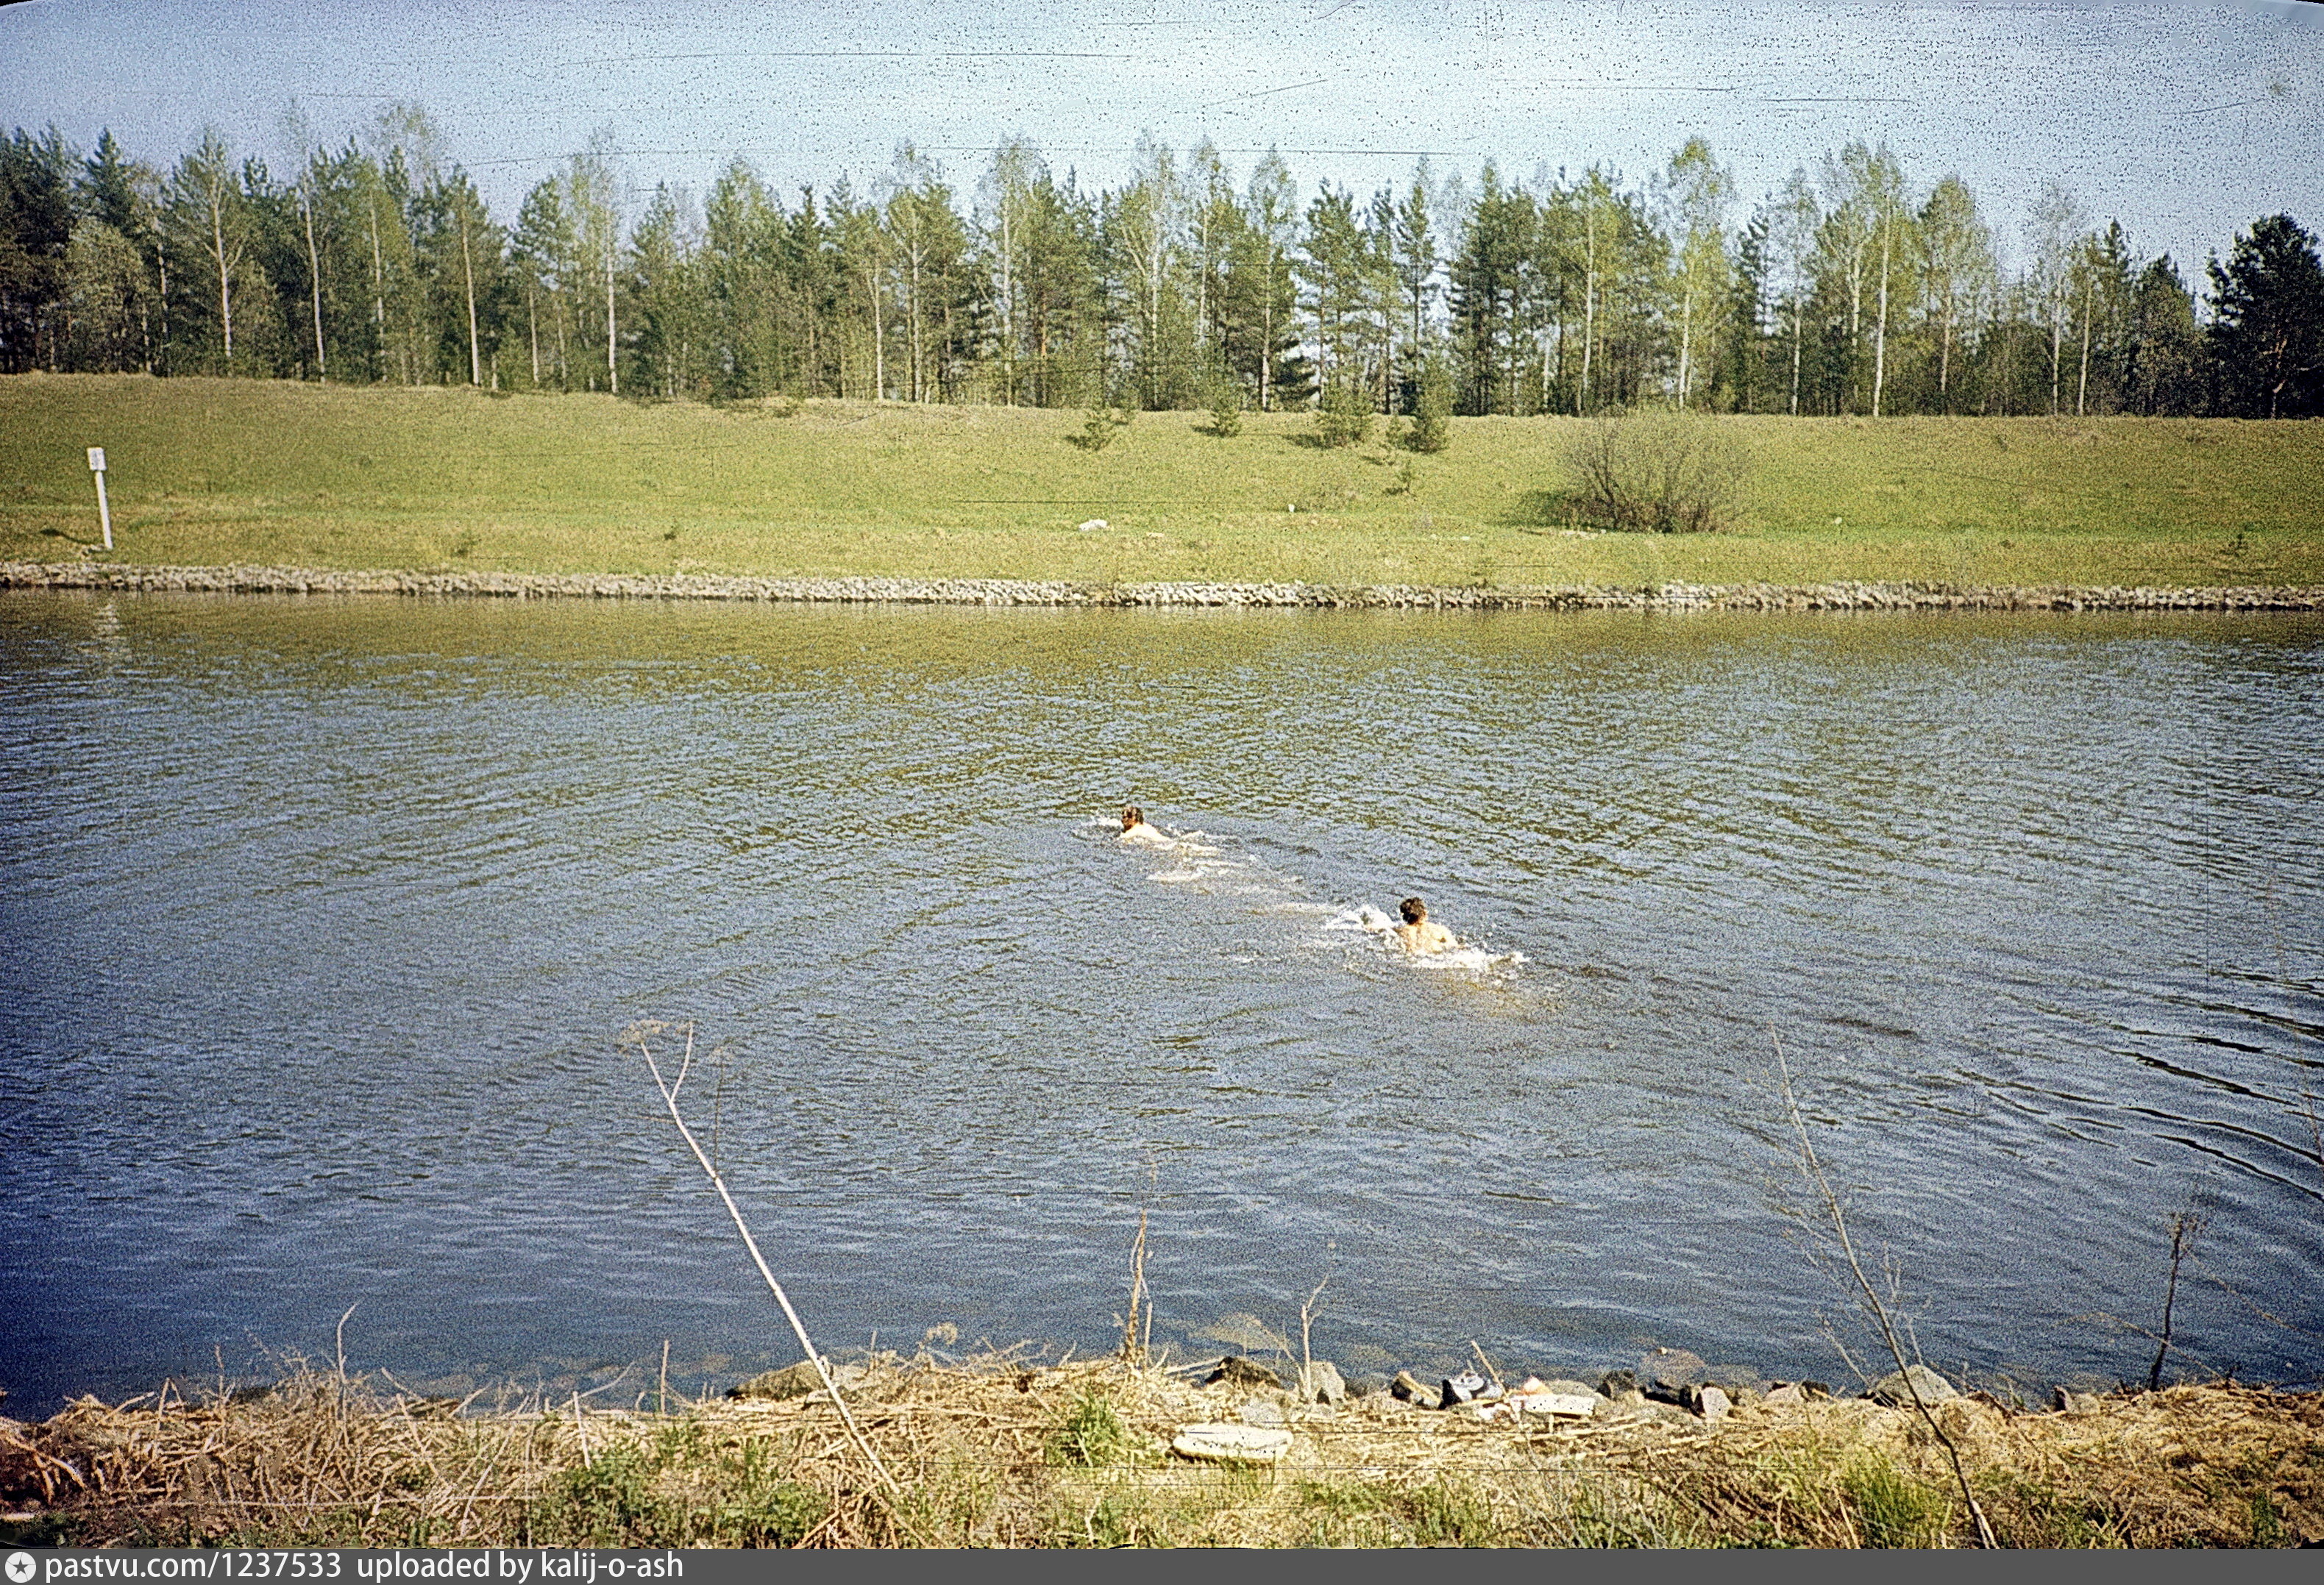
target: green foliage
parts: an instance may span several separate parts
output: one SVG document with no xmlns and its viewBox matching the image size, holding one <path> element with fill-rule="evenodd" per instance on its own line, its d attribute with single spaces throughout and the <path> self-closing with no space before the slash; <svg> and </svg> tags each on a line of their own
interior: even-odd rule
<svg viewBox="0 0 2324 1585">
<path fill-rule="evenodd" d="M 1080 1394 L 1062 1422 L 1053 1430 L 1046 1449 L 1049 1463 L 1065 1467 L 1094 1468 L 1109 1467 L 1130 1461 L 1139 1450 L 1139 1442 L 1106 1396 L 1092 1389 Z"/>
<path fill-rule="evenodd" d="M 1572 501 L 1580 515 L 1600 527 L 1616 531 L 1709 532 L 1735 528 L 1750 458 L 1738 441 L 1716 420 L 1692 415 L 1656 413 L 1598 420 L 1569 450 L 1567 460 L 1577 483 Z"/>
<path fill-rule="evenodd" d="M 1068 438 L 1069 443 L 1091 453 L 1102 451 L 1110 446 L 1120 431 L 1128 428 L 1134 419 L 1134 409 L 1101 406 L 1089 410 L 1081 433 Z"/>
<path fill-rule="evenodd" d="M 2212 333 L 2235 410 L 2249 418 L 2299 418 L 2324 410 L 2324 262 L 2320 262 L 2316 239 L 2285 213 L 2255 221 L 2248 234 L 2238 234 L 2225 263 L 2214 258 L 2209 264 L 2215 312 Z"/>
<path fill-rule="evenodd" d="M 770 1450 L 762 1442 L 713 1447 L 698 1427 L 680 1426 L 665 1431 L 650 1446 L 614 1447 L 566 1474 L 528 1516 L 532 1544 L 601 1547 L 794 1546 L 824 1519 L 828 1506 L 818 1493 L 781 1477 Z"/>
<path fill-rule="evenodd" d="M 1320 443 L 1328 447 L 1344 447 L 1360 444 L 1370 435 L 1375 413 L 1368 395 L 1344 382 L 1327 390 L 1316 412 L 1316 435 Z"/>
<path fill-rule="evenodd" d="M 1899 1549 L 1925 1549 L 1943 1544 L 1952 1511 L 1950 1502 L 1940 1493 L 1901 1470 L 1886 1460 L 1874 1455 L 1851 1465 L 1841 1475 L 1841 1488 L 1854 1512 L 1858 1529 L 1867 1546 Z"/>
<path fill-rule="evenodd" d="M 1210 403 L 1211 434 L 1217 438 L 1231 438 L 1240 434 L 1242 427 L 1240 391 L 1230 381 L 1222 381 L 1217 385 Z"/>
<path fill-rule="evenodd" d="M 1449 373 L 1440 363 L 1432 361 L 1423 374 L 1415 400 L 1415 410 L 1403 443 L 1409 451 L 1437 455 L 1450 447 L 1452 391 Z"/>
</svg>

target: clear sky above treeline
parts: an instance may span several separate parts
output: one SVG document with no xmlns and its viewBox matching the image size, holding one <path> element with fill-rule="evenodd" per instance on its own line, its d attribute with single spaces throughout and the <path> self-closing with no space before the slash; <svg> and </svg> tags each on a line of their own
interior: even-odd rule
<svg viewBox="0 0 2324 1585">
<path fill-rule="evenodd" d="M 965 207 L 995 143 L 1021 134 L 1090 187 L 1120 183 L 1141 131 L 1182 152 L 1208 136 L 1242 176 L 1258 152 L 1279 144 L 1307 194 L 1323 179 L 1366 191 L 1406 178 L 1420 155 L 1471 180 L 1488 159 L 1516 180 L 1605 161 L 1642 183 L 1697 133 L 1739 177 L 1738 219 L 1796 164 L 1810 169 L 1852 136 L 1889 142 L 1920 189 L 1950 170 L 1970 181 L 2010 260 L 2042 180 L 2059 180 L 2098 218 L 2121 218 L 2141 253 L 2170 252 L 2195 279 L 2203 258 L 2260 215 L 2288 209 L 2312 228 L 2324 221 L 2324 5 L 2279 0 L 1861 5 L 1775 0 L 932 0 L 912 5 L 719 0 L 26 0 L 0 7 L 0 126 L 55 124 L 84 150 L 109 125 L 133 155 L 166 167 L 214 124 L 235 148 L 290 167 L 291 105 L 334 144 L 399 99 L 426 106 L 498 215 L 603 127 L 613 132 L 626 181 L 706 188 L 716 167 L 739 152 L 781 190 L 874 179 L 907 139 L 937 159 Z"/>
</svg>

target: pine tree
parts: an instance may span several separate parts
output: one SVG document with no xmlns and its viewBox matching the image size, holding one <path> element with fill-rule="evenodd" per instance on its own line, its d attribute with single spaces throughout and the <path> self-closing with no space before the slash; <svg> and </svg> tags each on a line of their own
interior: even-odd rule
<svg viewBox="0 0 2324 1585">
<path fill-rule="evenodd" d="M 2316 239 L 2285 213 L 2255 221 L 2248 234 L 2237 233 L 2225 263 L 2214 257 L 2208 263 L 2214 319 L 2210 330 L 2232 410 L 2245 416 L 2267 419 L 2308 417 L 2324 410 L 2324 265 L 2319 263 Z"/>
<path fill-rule="evenodd" d="M 2195 317 L 2193 298 L 2168 254 L 2152 261 L 2139 279 L 2131 299 L 2125 401 L 2131 410 L 2144 415 L 2199 413 L 2209 410 L 2209 355 Z"/>
</svg>

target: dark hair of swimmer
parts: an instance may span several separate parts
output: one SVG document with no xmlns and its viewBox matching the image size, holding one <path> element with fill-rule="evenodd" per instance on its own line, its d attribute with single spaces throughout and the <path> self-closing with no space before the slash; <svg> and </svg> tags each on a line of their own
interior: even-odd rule
<svg viewBox="0 0 2324 1585">
<path fill-rule="evenodd" d="M 1425 901 L 1416 896 L 1404 899 L 1398 906 L 1399 912 L 1406 924 L 1416 926 L 1425 921 L 1427 910 Z"/>
<path fill-rule="evenodd" d="M 1139 806 L 1131 805 L 1124 808 L 1121 819 L 1122 828 L 1126 832 L 1145 822 L 1142 810 Z"/>
</svg>

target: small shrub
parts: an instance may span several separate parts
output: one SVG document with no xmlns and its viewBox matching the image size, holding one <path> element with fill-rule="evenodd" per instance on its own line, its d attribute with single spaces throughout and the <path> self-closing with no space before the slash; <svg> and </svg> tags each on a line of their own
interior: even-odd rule
<svg viewBox="0 0 2324 1585">
<path fill-rule="evenodd" d="M 1080 434 L 1068 438 L 1071 444 L 1093 453 L 1106 449 L 1120 430 L 1129 427 L 1134 418 L 1134 410 L 1127 408 L 1116 409 L 1110 406 L 1101 406 L 1090 410 Z"/>
<path fill-rule="evenodd" d="M 1578 484 L 1572 500 L 1579 515 L 1600 527 L 1620 531 L 1690 532 L 1720 531 L 1736 526 L 1741 485 L 1749 470 L 1749 456 L 1740 444 L 1713 420 L 1697 415 L 1650 414 L 1600 419 L 1571 450 L 1567 459 Z"/>
<path fill-rule="evenodd" d="M 1449 447 L 1451 434 L 1452 391 L 1450 378 L 1441 364 L 1431 364 L 1424 372 L 1415 401 L 1415 409 L 1403 442 L 1408 450 L 1424 454 L 1440 453 Z"/>
<path fill-rule="evenodd" d="M 1092 1390 L 1079 1395 L 1067 1415 L 1049 1437 L 1047 1451 L 1051 1464 L 1071 1467 L 1101 1468 L 1126 1462 L 1137 1450 L 1137 1440 L 1107 1397 Z"/>
<path fill-rule="evenodd" d="M 1317 410 L 1316 431 L 1318 440 L 1323 447 L 1338 448 L 1360 444 L 1370 435 L 1374 417 L 1372 406 L 1365 393 L 1352 385 L 1342 383 L 1327 391 Z"/>
<path fill-rule="evenodd" d="M 1211 434 L 1217 438 L 1232 438 L 1241 430 L 1241 393 L 1231 381 L 1222 381 L 1214 392 L 1210 405 Z"/>
</svg>

